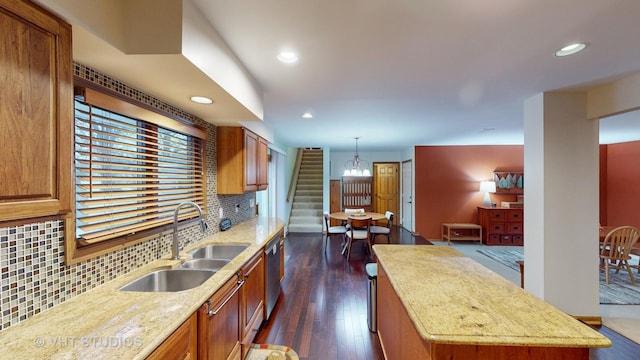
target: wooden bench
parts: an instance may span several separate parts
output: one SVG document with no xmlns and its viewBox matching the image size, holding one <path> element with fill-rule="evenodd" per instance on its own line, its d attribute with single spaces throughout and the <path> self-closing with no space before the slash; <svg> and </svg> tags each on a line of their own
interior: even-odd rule
<svg viewBox="0 0 640 360">
<path fill-rule="evenodd" d="M 479 224 L 465 223 L 442 223 L 441 232 L 442 240 L 447 241 L 449 246 L 451 240 L 455 240 L 478 241 L 482 244 L 482 228 Z"/>
</svg>

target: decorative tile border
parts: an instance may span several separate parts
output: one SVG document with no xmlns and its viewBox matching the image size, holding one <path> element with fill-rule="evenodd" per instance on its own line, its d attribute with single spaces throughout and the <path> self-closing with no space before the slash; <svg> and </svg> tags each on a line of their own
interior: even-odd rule
<svg viewBox="0 0 640 360">
<path fill-rule="evenodd" d="M 76 264 L 68 266 L 64 263 L 64 230 L 62 221 L 48 221 L 10 227 L 0 228 L 0 331 L 6 329 L 104 283 L 170 254 L 171 235 L 163 235 L 135 245 Z M 83 65 L 74 63 L 74 75 L 93 82 L 136 100 L 191 121 L 205 128 L 207 135 L 207 144 L 205 152 L 207 168 L 207 222 L 209 226 L 206 236 L 217 232 L 219 221 L 218 216 L 220 207 L 235 225 L 253 216 L 252 209 L 235 213 L 235 204 L 240 204 L 243 209 L 248 208 L 249 199 L 254 198 L 254 193 L 239 195 L 216 195 L 216 127 L 175 107 Z M 198 228 L 194 226 L 180 231 L 180 246 L 186 246 L 193 242 L 188 240 L 202 238 Z"/>
</svg>

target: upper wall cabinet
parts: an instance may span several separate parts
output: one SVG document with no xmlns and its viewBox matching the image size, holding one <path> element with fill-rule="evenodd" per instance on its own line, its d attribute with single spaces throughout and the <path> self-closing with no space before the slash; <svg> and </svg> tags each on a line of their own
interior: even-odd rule
<svg viewBox="0 0 640 360">
<path fill-rule="evenodd" d="M 245 192 L 264 190 L 268 185 L 268 162 L 267 141 L 261 138 L 254 133 L 242 127 L 217 127 L 217 194 L 241 194 Z"/>
<path fill-rule="evenodd" d="M 72 146 L 73 102 L 71 26 L 28 1 L 0 0 L 0 41 L 3 45 L 0 50 L 0 127 L 0 221 L 23 219 L 68 213 L 72 211 Z"/>
</svg>

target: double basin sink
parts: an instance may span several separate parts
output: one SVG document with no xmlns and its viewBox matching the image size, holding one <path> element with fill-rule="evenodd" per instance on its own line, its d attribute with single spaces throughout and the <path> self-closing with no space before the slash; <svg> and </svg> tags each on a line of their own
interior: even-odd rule
<svg viewBox="0 0 640 360">
<path fill-rule="evenodd" d="M 221 268 L 246 249 L 250 245 L 220 244 L 211 244 L 196 249 L 190 252 L 192 259 L 182 263 L 180 268 L 172 269 L 158 270 L 147 274 L 139 278 L 119 289 L 121 291 L 150 292 L 174 292 L 186 290 L 199 286 L 207 280 Z"/>
</svg>

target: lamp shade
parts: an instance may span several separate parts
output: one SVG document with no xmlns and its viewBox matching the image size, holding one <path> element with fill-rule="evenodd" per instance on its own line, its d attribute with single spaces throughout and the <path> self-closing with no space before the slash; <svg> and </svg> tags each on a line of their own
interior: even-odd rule
<svg viewBox="0 0 640 360">
<path fill-rule="evenodd" d="M 496 191 L 496 185 L 494 181 L 483 181 L 480 183 L 480 187 L 479 191 L 484 192 L 490 192 L 492 193 Z"/>
</svg>

